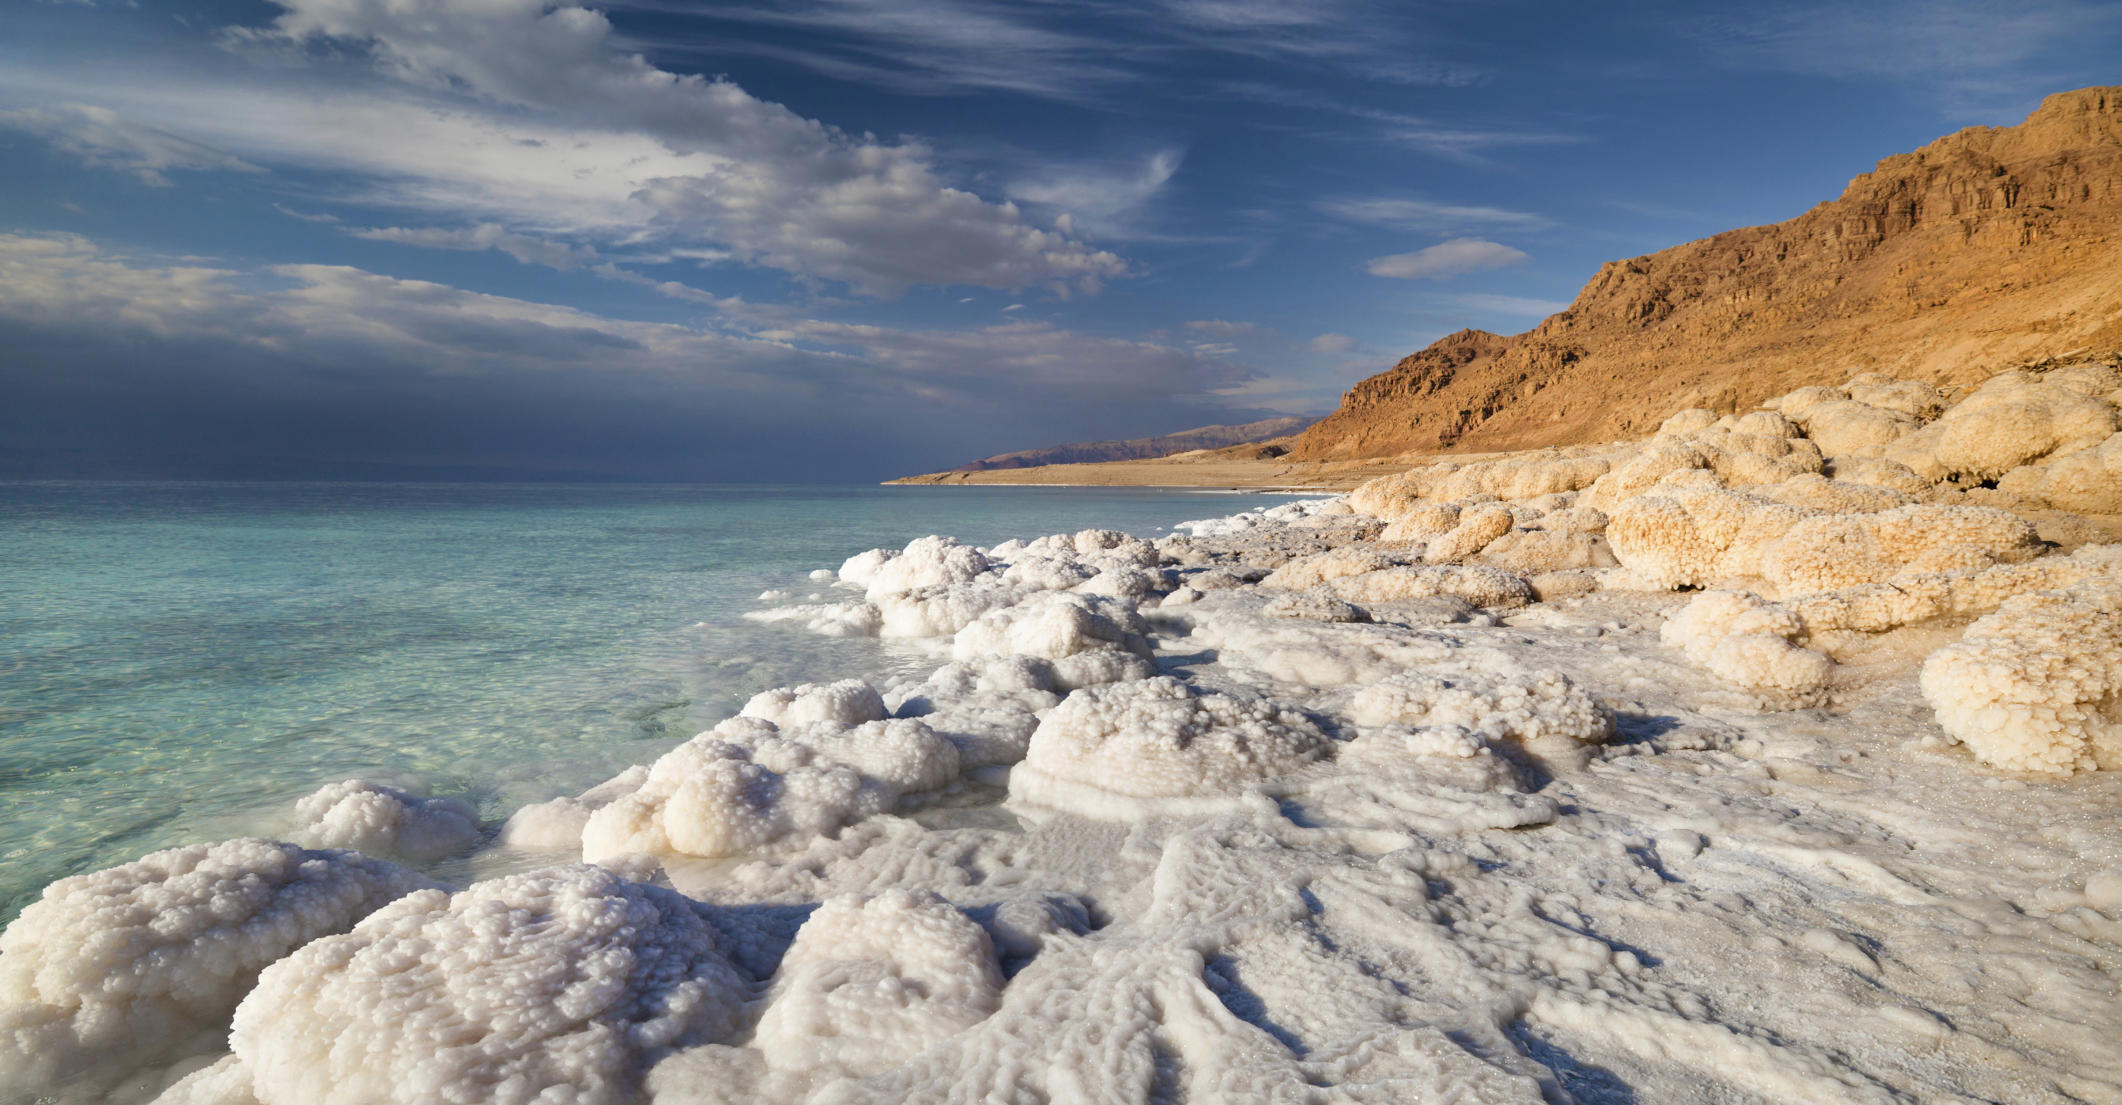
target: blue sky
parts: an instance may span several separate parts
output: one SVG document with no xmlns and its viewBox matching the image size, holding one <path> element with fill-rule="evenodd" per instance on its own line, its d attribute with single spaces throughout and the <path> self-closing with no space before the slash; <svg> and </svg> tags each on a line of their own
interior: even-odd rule
<svg viewBox="0 0 2122 1105">
<path fill-rule="evenodd" d="M 837 0 L 701 4 L 657 0 L 587 6 L 531 0 L 142 1 L 138 4 L 29 2 L 0 13 L 0 475 L 864 480 L 945 466 L 997 451 L 1331 408 L 1346 386 L 1462 325 L 1513 334 L 1566 303 L 1601 262 L 1799 213 L 1877 161 L 1965 125 L 2016 123 L 2047 93 L 2122 79 L 2122 6 L 2078 0 L 1751 4 L 1301 0 Z"/>
</svg>

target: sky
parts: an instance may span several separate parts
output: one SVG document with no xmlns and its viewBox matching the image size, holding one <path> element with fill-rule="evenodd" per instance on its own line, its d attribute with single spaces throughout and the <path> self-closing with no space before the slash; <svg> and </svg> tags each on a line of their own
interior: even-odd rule
<svg viewBox="0 0 2122 1105">
<path fill-rule="evenodd" d="M 1603 262 L 1801 213 L 1877 162 L 1964 126 L 2017 123 L 2049 92 L 2122 80 L 2122 6 L 2103 0 L 1772 3 L 1317 0 L 642 0 L 584 5 L 558 0 L 18 0 L 0 7 L 0 478 L 435 479 L 856 482 L 943 468 L 995 452 L 1330 410 L 1346 387 L 1462 326 L 1516 334 L 1564 306 Z"/>
</svg>

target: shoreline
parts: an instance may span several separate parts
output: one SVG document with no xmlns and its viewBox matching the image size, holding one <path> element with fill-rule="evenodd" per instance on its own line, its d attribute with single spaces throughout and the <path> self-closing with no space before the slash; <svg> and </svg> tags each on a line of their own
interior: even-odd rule
<svg viewBox="0 0 2122 1105">
<path fill-rule="evenodd" d="M 2080 1100 L 2122 1090 L 2111 974 L 2122 967 L 2122 776 L 2097 724 L 2116 693 L 2098 681 L 2109 637 L 2122 669 L 2122 515 L 2068 512 L 2070 453 L 1981 479 L 1922 479 L 1919 430 L 1897 460 L 1822 449 L 1833 428 L 1811 393 L 1739 417 L 1685 410 L 1649 440 L 1371 472 L 1355 492 L 1186 523 L 1154 541 L 1098 528 L 979 547 L 930 536 L 792 578 L 745 615 L 831 637 L 884 637 L 927 656 L 926 674 L 875 685 L 825 672 L 755 694 L 736 717 L 583 793 L 521 807 L 491 836 L 442 798 L 341 785 L 305 812 L 304 843 L 401 856 L 410 868 L 318 851 L 298 854 L 357 905 L 321 921 L 290 892 L 244 906 L 303 930 L 250 980 L 177 937 L 141 935 L 196 978 L 188 1031 L 234 1015 L 233 1053 L 157 1068 L 178 1082 L 157 1105 L 278 1105 L 301 1098 L 299 1076 L 344 1085 L 376 1076 L 338 1056 L 391 1055 L 390 1076 L 478 1098 L 480 1086 L 627 1084 L 661 1105 L 1039 1095 L 1274 1100 L 1331 1085 L 1354 1100 L 1399 1101 L 1471 1091 L 1484 1100 Z M 151 857 L 48 894 L 8 952 L 68 963 L 85 927 L 139 924 L 120 909 L 76 916 L 103 886 L 137 898 L 224 892 L 166 877 L 175 860 Z M 63 1008 L 38 1022 L 36 1064 L 108 1061 L 108 1009 L 76 1023 Z M 2027 404 L 2122 394 L 2122 378 L 2064 372 L 1992 383 Z M 445 894 L 420 887 L 424 844 L 515 872 Z M 288 868 L 291 845 L 232 842 L 187 852 L 253 881 Z M 588 997 L 547 1018 L 529 980 L 562 979 Z M 1919 387 L 1857 380 L 1834 403 L 1899 402 Z M 492 1054 L 421 1035 L 434 1025 L 502 1034 Z M 2076 666 L 2037 662 L 2056 646 L 2084 653 Z"/>
</svg>

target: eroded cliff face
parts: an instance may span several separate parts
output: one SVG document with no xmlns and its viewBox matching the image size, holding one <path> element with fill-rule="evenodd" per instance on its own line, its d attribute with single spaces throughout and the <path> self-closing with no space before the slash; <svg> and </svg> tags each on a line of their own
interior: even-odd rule
<svg viewBox="0 0 2122 1105">
<path fill-rule="evenodd" d="M 1567 310 L 1514 338 L 1461 330 L 1349 390 L 1340 409 L 1299 437 L 1293 459 L 1324 460 L 1419 452 L 1504 450 L 1641 435 L 1676 405 L 1735 410 L 1806 384 L 1834 384 L 1866 370 L 1954 385 L 1985 378 L 2003 364 L 2086 348 L 2122 346 L 2122 86 L 2053 95 L 2020 126 L 1968 128 L 1909 154 L 1893 156 L 1851 182 L 1841 197 L 1783 223 L 1737 230 L 1602 267 Z"/>
</svg>

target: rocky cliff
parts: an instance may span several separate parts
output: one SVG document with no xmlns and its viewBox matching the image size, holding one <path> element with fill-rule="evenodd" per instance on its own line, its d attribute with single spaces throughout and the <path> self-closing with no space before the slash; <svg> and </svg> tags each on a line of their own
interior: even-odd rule
<svg viewBox="0 0 2122 1105">
<path fill-rule="evenodd" d="M 1452 335 L 1349 390 L 1340 409 L 1298 437 L 1291 459 L 1322 460 L 1426 452 L 1503 450 L 1640 435 L 1678 406 L 1737 410 L 1805 384 L 1834 384 L 1866 370 L 1954 385 L 1984 378 L 2004 364 L 2086 348 L 2122 346 L 2122 86 L 2051 95 L 2021 126 L 1968 128 L 1908 154 L 1889 157 L 1851 183 L 1842 195 L 1784 223 L 1738 230 L 1602 267 L 1568 309 L 1511 338 L 1468 329 Z"/>
</svg>

